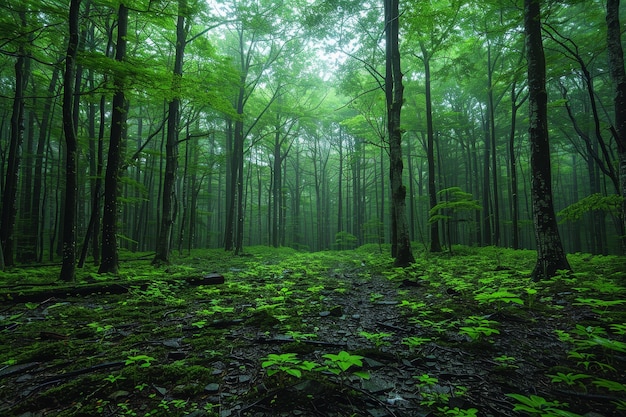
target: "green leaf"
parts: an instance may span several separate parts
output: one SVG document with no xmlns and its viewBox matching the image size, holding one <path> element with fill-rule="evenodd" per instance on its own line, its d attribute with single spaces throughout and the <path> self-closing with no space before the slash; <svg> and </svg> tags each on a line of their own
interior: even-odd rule
<svg viewBox="0 0 626 417">
<path fill-rule="evenodd" d="M 297 378 L 301 378 L 302 375 L 301 371 L 297 369 L 289 368 L 290 369 L 285 369 L 285 372 L 290 375 L 294 376 Z"/>
<path fill-rule="evenodd" d="M 353 374 L 363 379 L 368 380 L 371 378 L 370 374 L 366 371 L 354 371 Z"/>
</svg>

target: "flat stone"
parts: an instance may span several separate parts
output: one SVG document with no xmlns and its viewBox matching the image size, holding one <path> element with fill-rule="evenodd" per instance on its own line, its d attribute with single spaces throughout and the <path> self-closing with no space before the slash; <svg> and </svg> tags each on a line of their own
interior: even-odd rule
<svg viewBox="0 0 626 417">
<path fill-rule="evenodd" d="M 394 388 L 394 384 L 378 378 L 372 377 L 371 379 L 362 381 L 362 388 L 366 391 L 370 393 L 375 394 L 391 390 Z"/>
<path fill-rule="evenodd" d="M 207 385 L 206 385 L 204 389 L 207 393 L 212 394 L 210 393 L 215 393 L 219 392 L 220 387 L 219 384 L 215 383 L 211 383 Z"/>
<path fill-rule="evenodd" d="M 364 359 L 363 357 L 363 362 L 365 362 L 369 368 L 375 369 L 380 368 L 385 366 L 384 364 L 380 362 L 370 358 L 365 357 Z"/>
</svg>

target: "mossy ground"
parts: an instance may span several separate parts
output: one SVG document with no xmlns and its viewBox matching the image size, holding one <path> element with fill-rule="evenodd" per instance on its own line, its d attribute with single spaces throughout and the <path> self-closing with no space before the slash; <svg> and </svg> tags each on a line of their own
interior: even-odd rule
<svg viewBox="0 0 626 417">
<path fill-rule="evenodd" d="M 249 248 L 247 256 L 235 257 L 220 250 L 197 251 L 175 258 L 173 265 L 153 268 L 148 257 L 123 262 L 120 277 L 98 276 L 92 267 L 80 271 L 77 284 L 57 283 L 58 267 L 12 269 L 0 275 L 0 296 L 5 297 L 0 311 L 0 415 L 61 416 L 314 415 L 337 416 L 362 415 L 398 416 L 435 415 L 515 416 L 518 402 L 505 394 L 537 395 L 552 403 L 553 408 L 582 414 L 592 410 L 606 417 L 624 415 L 626 407 L 626 258 L 613 256 L 569 255 L 574 273 L 564 273 L 547 282 L 532 283 L 529 278 L 535 260 L 533 252 L 491 248 L 454 248 L 454 255 L 417 254 L 417 262 L 407 269 L 392 268 L 392 260 L 376 246 L 365 246 L 353 251 L 304 253 L 289 249 Z M 324 355 L 344 351 L 365 357 L 363 367 L 372 377 L 367 380 L 349 373 L 338 375 L 323 370 Z M 297 352 L 297 359 L 321 365 L 301 373 L 299 377 L 282 371 L 268 377 L 263 357 Z M 114 281 L 128 292 L 110 294 L 103 285 L 99 294 L 75 296 L 73 289 L 90 283 L 107 284 Z M 190 286 L 188 280 L 215 271 L 225 276 L 224 285 Z"/>
</svg>

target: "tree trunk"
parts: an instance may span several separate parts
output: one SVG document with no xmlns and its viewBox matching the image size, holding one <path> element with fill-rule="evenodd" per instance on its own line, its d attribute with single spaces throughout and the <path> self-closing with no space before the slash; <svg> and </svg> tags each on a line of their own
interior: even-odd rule
<svg viewBox="0 0 626 417">
<path fill-rule="evenodd" d="M 342 188 L 343 174 L 343 130 L 340 125 L 339 129 L 338 144 L 337 148 L 338 150 L 339 167 L 338 170 L 338 176 L 337 180 L 338 184 L 337 211 L 337 232 L 343 231 L 343 192 Z"/>
<path fill-rule="evenodd" d="M 435 168 L 434 143 L 434 131 L 432 115 L 431 81 L 430 66 L 430 56 L 424 44 L 420 42 L 425 70 L 425 86 L 426 108 L 427 134 L 427 151 L 428 173 L 428 181 L 429 209 L 432 210 L 437 204 Z M 435 221 L 430 223 L 430 252 L 442 252 L 439 234 L 439 222 Z"/>
<path fill-rule="evenodd" d="M 118 274 L 118 256 L 117 239 L 118 189 L 121 161 L 122 144 L 124 135 L 126 120 L 126 101 L 124 89 L 125 83 L 122 76 L 117 76 L 114 82 L 115 92 L 112 103 L 111 127 L 105 179 L 104 202 L 102 224 L 102 250 L 101 263 L 97 272 Z M 118 29 L 115 60 L 119 62 L 125 60 L 127 44 L 128 9 L 124 4 L 120 4 L 118 14 Z"/>
<path fill-rule="evenodd" d="M 407 266 L 415 262 L 411 248 L 406 211 L 406 188 L 402 182 L 402 175 L 403 167 L 401 142 L 403 132 L 401 128 L 401 109 L 403 102 L 403 93 L 402 74 L 400 65 L 401 61 L 398 38 L 399 34 L 399 0 L 385 0 L 385 22 L 386 56 L 385 90 L 387 109 L 387 127 L 389 139 L 390 177 L 392 201 L 392 255 L 395 259 L 394 265 L 402 267 Z"/>
<path fill-rule="evenodd" d="M 9 149 L 6 176 L 2 200 L 2 214 L 0 218 L 0 246 L 3 250 L 4 264 L 8 266 L 14 266 L 14 230 L 16 214 L 17 194 L 20 158 L 20 150 L 24 133 L 24 94 L 28 79 L 28 57 L 24 45 L 19 45 L 15 67 L 15 94 L 12 111 Z M 22 25 L 26 28 L 26 12 L 23 11 L 19 13 Z"/>
<path fill-rule="evenodd" d="M 490 135 L 488 125 L 488 120 L 483 123 L 484 127 L 484 142 L 485 146 L 483 164 L 483 181 L 482 198 L 483 202 L 482 207 L 482 212 L 483 230 L 482 234 L 483 238 L 483 245 L 487 246 L 492 245 L 492 230 L 491 223 L 492 219 L 491 210 L 491 203 L 490 166 L 491 154 Z M 488 111 L 487 113 L 487 119 L 488 117 Z"/>
<path fill-rule="evenodd" d="M 71 281 L 75 280 L 76 262 L 76 219 L 78 192 L 77 175 L 77 155 L 78 149 L 74 101 L 74 93 L 71 85 L 75 80 L 76 60 L 79 36 L 79 20 L 80 0 L 71 0 L 69 11 L 69 39 L 65 65 L 63 103 L 63 124 L 66 148 L 65 184 L 65 214 L 62 235 L 62 263 L 60 278 L 66 281 Z"/>
<path fill-rule="evenodd" d="M 517 82 L 513 82 L 511 89 L 511 121 L 509 143 L 508 149 L 509 153 L 511 176 L 511 206 L 512 228 L 512 249 L 520 249 L 519 236 L 519 208 L 517 166 L 517 158 L 515 152 L 515 145 L 516 127 L 517 113 L 521 105 L 526 101 L 527 96 L 522 97 L 521 103 L 517 101 L 521 92 L 516 92 Z"/>
<path fill-rule="evenodd" d="M 237 179 L 237 156 L 235 144 L 235 131 L 239 130 L 236 126 L 243 122 L 239 121 L 235 121 L 235 127 L 234 129 L 232 119 L 227 119 L 226 148 L 228 153 L 228 157 L 226 167 L 226 198 L 225 213 L 226 215 L 224 231 L 224 247 L 226 251 L 232 251 L 234 246 L 234 226 L 235 212 L 236 190 L 235 186 Z M 238 115 L 240 107 L 243 110 L 243 101 L 244 89 L 240 86 L 237 107 Z M 242 79 L 242 83 L 246 80 Z"/>
<path fill-rule="evenodd" d="M 57 90 L 57 85 L 59 78 L 60 70 L 55 67 L 48 89 L 48 94 L 44 102 L 43 113 L 39 133 L 34 167 L 31 215 L 30 220 L 36 228 L 36 232 L 32 244 L 37 254 L 36 259 L 41 261 L 43 253 L 43 246 L 40 242 L 43 228 L 42 215 L 43 211 L 42 202 L 44 198 L 42 194 L 43 186 L 46 177 L 41 174 L 44 172 L 45 149 L 49 132 L 49 124 L 53 117 L 53 100 Z"/>
<path fill-rule="evenodd" d="M 529 116 L 529 133 L 531 148 L 531 190 L 532 208 L 537 248 L 537 262 L 531 277 L 536 281 L 554 276 L 558 270 L 572 270 L 565 255 L 558 229 L 553 204 L 552 195 L 550 153 L 547 118 L 547 99 L 545 58 L 543 49 L 540 13 L 540 0 L 525 0 L 524 24 L 525 23 L 530 115 Z"/>
<path fill-rule="evenodd" d="M 489 124 L 487 128 L 490 140 L 491 152 L 491 169 L 493 193 L 493 235 L 492 244 L 496 246 L 500 246 L 500 213 L 499 198 L 498 175 L 498 168 L 496 150 L 497 151 L 495 121 L 495 107 L 493 93 L 493 68 L 497 63 L 492 62 L 491 51 L 491 44 L 488 44 L 488 118 Z M 484 182 L 487 186 L 488 181 Z"/>
<path fill-rule="evenodd" d="M 187 10 L 186 0 L 179 0 L 178 7 L 177 30 L 174 67 L 172 85 L 173 99 L 169 102 L 166 144 L 166 160 L 163 187 L 161 222 L 158 235 L 156 253 L 152 264 L 169 264 L 170 260 L 172 231 L 175 218 L 175 204 L 176 200 L 175 189 L 178 164 L 178 134 L 180 99 L 180 80 L 182 76 L 183 59 L 186 42 L 185 17 Z"/>
<path fill-rule="evenodd" d="M 277 113 L 276 118 L 273 151 L 273 167 L 272 208 L 271 245 L 276 248 L 279 247 L 279 212 L 281 204 L 282 175 L 281 166 L 282 161 L 281 154 L 280 128 L 279 117 Z"/>
<path fill-rule="evenodd" d="M 620 0 L 607 0 L 607 12 L 606 16 L 607 28 L 607 39 L 609 63 L 609 70 L 614 86 L 614 91 L 615 127 L 614 134 L 616 142 L 618 146 L 618 164 L 619 190 L 622 197 L 626 199 L 626 74 L 623 53 L 623 48 L 621 42 L 621 29 L 619 17 L 619 12 Z M 622 251 L 626 251 L 626 200 L 622 202 L 621 221 Z"/>
</svg>

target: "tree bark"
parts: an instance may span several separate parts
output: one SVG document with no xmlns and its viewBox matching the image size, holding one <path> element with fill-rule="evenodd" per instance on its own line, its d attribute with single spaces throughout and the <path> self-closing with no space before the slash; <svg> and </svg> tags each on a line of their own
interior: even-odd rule
<svg viewBox="0 0 626 417">
<path fill-rule="evenodd" d="M 521 93 L 516 91 L 517 83 L 515 80 L 511 87 L 511 122 L 508 149 L 509 153 L 511 177 L 511 206 L 512 228 L 512 249 L 519 249 L 520 247 L 519 230 L 519 207 L 517 167 L 517 159 L 515 151 L 516 124 L 517 118 L 517 113 L 520 107 L 526 100 L 528 96 L 524 96 L 519 103 L 518 100 Z"/>
<path fill-rule="evenodd" d="M 621 37 L 621 29 L 619 17 L 619 12 L 620 0 L 607 0 L 607 12 L 606 16 L 607 30 L 607 40 L 609 63 L 609 70 L 614 86 L 614 94 L 615 125 L 614 134 L 618 148 L 618 165 L 619 191 L 622 198 L 626 198 L 626 75 Z M 622 202 L 621 218 L 622 252 L 626 251 L 626 201 Z"/>
<path fill-rule="evenodd" d="M 387 108 L 387 127 L 389 139 L 390 176 L 392 200 L 392 255 L 395 259 L 394 266 L 407 266 L 415 262 L 411 248 L 406 211 L 406 188 L 402 182 L 402 175 L 403 167 L 401 142 L 403 132 L 401 128 L 401 109 L 403 102 L 403 90 L 400 53 L 399 48 L 399 0 L 384 0 L 385 10 L 386 65 L 385 82 L 385 92 Z"/>
<path fill-rule="evenodd" d="M 434 131 L 432 115 L 431 81 L 430 64 L 430 56 L 424 44 L 420 42 L 425 71 L 425 87 L 426 109 L 427 135 L 427 145 L 428 181 L 429 209 L 433 209 L 437 205 L 435 165 L 434 140 Z M 430 222 L 430 252 L 436 253 L 442 251 L 439 234 L 439 221 Z"/>
<path fill-rule="evenodd" d="M 493 94 L 494 85 L 493 84 L 493 76 L 494 68 L 496 64 L 497 58 L 492 62 L 491 49 L 491 45 L 489 42 L 488 47 L 488 112 L 488 135 L 490 139 L 491 153 L 491 169 L 493 193 L 493 218 L 492 243 L 495 247 L 500 245 L 500 214 L 499 197 L 498 174 L 496 134 L 495 121 L 495 106 Z M 488 186 L 488 179 L 484 184 Z"/>
<path fill-rule="evenodd" d="M 20 150 L 24 134 L 24 94 L 28 79 L 28 57 L 24 45 L 19 45 L 15 67 L 15 94 L 13 102 L 9 148 L 6 176 L 2 199 L 2 214 L 0 218 L 0 246 L 3 252 L 5 266 L 14 266 L 14 231 L 16 215 L 16 202 L 19 174 Z M 26 12 L 23 11 L 19 13 L 22 24 L 26 28 Z"/>
<path fill-rule="evenodd" d="M 552 196 L 550 153 L 547 117 L 547 102 L 545 58 L 542 39 L 540 4 L 540 0 L 525 0 L 524 20 L 526 36 L 526 49 L 528 69 L 529 104 L 530 108 L 529 123 L 529 132 L 531 148 L 531 190 L 532 208 L 536 242 L 537 246 L 537 262 L 531 277 L 536 281 L 552 277 L 560 270 L 571 270 L 564 252 L 557 225 Z"/>
<path fill-rule="evenodd" d="M 166 144 L 166 161 L 163 188 L 161 223 L 157 240 L 156 254 L 152 264 L 170 264 L 171 239 L 175 215 L 175 205 L 176 197 L 175 192 L 176 176 L 178 165 L 178 134 L 180 99 L 180 81 L 182 77 L 183 58 L 186 42 L 185 16 L 187 12 L 187 0 L 179 0 L 178 7 L 177 30 L 172 88 L 174 97 L 168 104 L 168 118 Z"/>
<path fill-rule="evenodd" d="M 127 114 L 126 110 L 125 83 L 122 75 L 117 75 L 114 82 L 115 92 L 113 98 L 110 136 L 106 170 L 102 227 L 102 251 L 101 262 L 98 272 L 117 274 L 119 266 L 117 242 L 118 189 L 121 161 L 121 154 Z M 120 4 L 118 14 L 118 28 L 115 60 L 119 62 L 125 60 L 127 44 L 128 8 L 124 4 Z"/>
<path fill-rule="evenodd" d="M 63 107 L 62 105 L 64 135 L 66 148 L 65 184 L 65 214 L 62 232 L 62 263 L 60 278 L 65 281 L 74 281 L 76 269 L 76 219 L 78 192 L 77 175 L 77 155 L 78 147 L 75 114 L 75 99 L 72 84 L 75 80 L 76 60 L 79 37 L 79 20 L 80 0 L 71 0 L 70 4 L 68 24 L 69 28 L 69 38 L 66 57 L 64 79 Z"/>
</svg>

